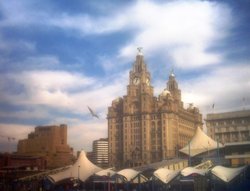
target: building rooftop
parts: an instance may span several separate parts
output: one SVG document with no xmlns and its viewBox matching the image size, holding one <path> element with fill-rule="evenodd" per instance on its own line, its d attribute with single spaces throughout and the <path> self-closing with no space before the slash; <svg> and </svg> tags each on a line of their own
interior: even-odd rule
<svg viewBox="0 0 250 191">
<path fill-rule="evenodd" d="M 238 146 L 245 145 L 250 145 L 250 141 L 244 141 L 240 142 L 234 142 L 226 143 L 224 144 L 225 148 L 227 146 L 236 146 L 240 145 Z"/>
<path fill-rule="evenodd" d="M 231 118 L 235 118 L 250 117 L 250 110 L 242 110 L 240 111 L 227 112 L 221 113 L 207 114 L 207 118 L 204 120 L 208 121 L 215 120 L 226 119 Z"/>
</svg>

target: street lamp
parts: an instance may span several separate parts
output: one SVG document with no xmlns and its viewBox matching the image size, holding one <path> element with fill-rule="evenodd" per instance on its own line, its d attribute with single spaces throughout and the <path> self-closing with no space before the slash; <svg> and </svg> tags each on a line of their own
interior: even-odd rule
<svg viewBox="0 0 250 191">
<path fill-rule="evenodd" d="M 78 167 L 78 182 L 80 182 L 79 176 L 80 174 L 80 164 Z"/>
</svg>

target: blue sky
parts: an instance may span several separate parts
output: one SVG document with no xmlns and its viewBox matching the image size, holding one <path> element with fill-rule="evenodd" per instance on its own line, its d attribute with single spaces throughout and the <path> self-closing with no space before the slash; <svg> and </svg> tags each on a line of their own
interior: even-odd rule
<svg viewBox="0 0 250 191">
<path fill-rule="evenodd" d="M 76 150 L 82 149 L 91 150 L 92 140 L 107 136 L 107 123 L 106 116 L 108 107 L 115 98 L 125 95 L 128 82 L 128 75 L 137 54 L 137 47 L 143 47 L 143 52 L 148 68 L 151 73 L 155 97 L 165 88 L 170 70 L 174 68 L 175 74 L 182 92 L 182 98 L 186 106 L 191 103 L 200 108 L 204 119 L 207 112 L 212 112 L 212 104 L 215 104 L 214 112 L 250 109 L 250 24 L 250 2 L 246 0 L 233 1 L 163 1 L 159 0 L 135 1 L 100 1 L 96 0 L 82 1 L 78 0 L 72 1 L 63 0 L 57 1 L 5 0 L 0 2 L 0 135 L 14 137 L 18 139 L 26 138 L 28 133 L 32 131 L 35 126 L 64 123 L 68 123 L 68 143 Z M 0 137 L 0 151 L 15 150 L 17 141 L 8 142 L 6 138 Z M 101 116 L 100 120 L 91 117 L 86 105 L 91 107 Z"/>
</svg>

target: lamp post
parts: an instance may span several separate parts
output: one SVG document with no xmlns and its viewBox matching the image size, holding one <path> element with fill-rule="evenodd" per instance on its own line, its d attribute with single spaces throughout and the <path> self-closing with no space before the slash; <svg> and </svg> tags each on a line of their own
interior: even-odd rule
<svg viewBox="0 0 250 191">
<path fill-rule="evenodd" d="M 80 164 L 78 167 L 78 182 L 80 182 Z"/>
<path fill-rule="evenodd" d="M 219 151 L 220 153 L 219 148 L 220 150 L 219 145 L 219 140 L 217 138 L 217 160 L 219 165 L 220 163 L 220 154 Z"/>
<path fill-rule="evenodd" d="M 110 176 L 111 176 L 110 172 L 107 173 L 108 181 L 108 191 L 110 191 Z"/>
<path fill-rule="evenodd" d="M 190 149 L 191 151 L 190 144 L 191 141 L 189 141 L 188 146 L 189 158 L 188 162 L 190 167 L 191 165 L 191 155 L 190 157 L 191 153 Z"/>
</svg>

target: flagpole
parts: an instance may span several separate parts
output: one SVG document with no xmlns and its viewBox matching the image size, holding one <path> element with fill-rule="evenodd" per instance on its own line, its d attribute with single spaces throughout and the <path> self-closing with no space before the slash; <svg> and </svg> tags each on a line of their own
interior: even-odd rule
<svg viewBox="0 0 250 191">
<path fill-rule="evenodd" d="M 219 146 L 219 142 L 217 138 L 217 158 L 219 165 L 220 163 L 220 159 Z"/>
<path fill-rule="evenodd" d="M 215 105 L 213 102 L 212 109 L 212 113 L 214 113 L 214 109 Z"/>
<path fill-rule="evenodd" d="M 189 166 L 191 166 L 191 162 L 190 149 L 190 140 L 188 144 L 189 156 L 189 160 L 188 163 L 189 161 Z"/>
<path fill-rule="evenodd" d="M 242 98 L 243 104 L 243 110 L 245 110 L 245 97 Z"/>
</svg>

